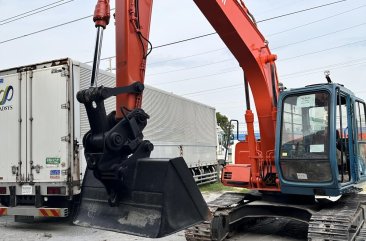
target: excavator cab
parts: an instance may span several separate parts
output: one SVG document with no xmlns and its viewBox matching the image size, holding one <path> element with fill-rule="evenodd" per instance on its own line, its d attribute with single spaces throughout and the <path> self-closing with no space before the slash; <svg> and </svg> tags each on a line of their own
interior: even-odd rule
<svg viewBox="0 0 366 241">
<path fill-rule="evenodd" d="M 276 164 L 281 184 L 281 191 L 284 193 L 306 195 L 337 196 L 347 192 L 359 191 L 354 184 L 366 178 L 366 157 L 365 149 L 366 145 L 365 126 L 365 102 L 355 97 L 353 93 L 341 85 L 328 83 L 282 92 L 279 98 L 279 106 L 277 118 L 277 126 L 276 155 Z"/>
</svg>

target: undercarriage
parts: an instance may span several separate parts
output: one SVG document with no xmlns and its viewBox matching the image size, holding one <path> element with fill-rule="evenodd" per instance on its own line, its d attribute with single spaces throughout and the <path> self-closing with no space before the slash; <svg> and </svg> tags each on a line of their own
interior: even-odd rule
<svg viewBox="0 0 366 241">
<path fill-rule="evenodd" d="M 316 201 L 314 197 L 277 194 L 264 194 L 256 192 L 250 192 L 248 193 L 225 193 L 213 201 L 208 203 L 212 215 L 212 219 L 187 229 L 185 234 L 187 241 L 197 241 L 212 240 L 219 241 L 223 240 L 245 224 L 261 219 L 271 217 L 277 217 L 295 219 L 308 224 L 308 241 L 329 240 L 366 240 L 366 225 L 364 228 L 364 206 L 366 203 L 366 195 L 362 194 L 348 194 L 341 197 L 337 202 L 331 203 L 325 203 Z"/>
</svg>

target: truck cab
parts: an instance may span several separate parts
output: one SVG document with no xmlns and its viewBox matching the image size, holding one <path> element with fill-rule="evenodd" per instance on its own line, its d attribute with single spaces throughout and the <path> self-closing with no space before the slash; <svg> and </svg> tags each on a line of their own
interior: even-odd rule
<svg viewBox="0 0 366 241">
<path fill-rule="evenodd" d="M 281 192 L 290 194 L 336 196 L 349 192 L 355 191 L 355 184 L 366 178 L 366 139 L 365 102 L 357 97 L 349 90 L 342 85 L 330 83 L 314 85 L 282 92 L 279 98 L 276 135 L 278 139 L 276 141 L 275 163 L 279 174 Z"/>
</svg>

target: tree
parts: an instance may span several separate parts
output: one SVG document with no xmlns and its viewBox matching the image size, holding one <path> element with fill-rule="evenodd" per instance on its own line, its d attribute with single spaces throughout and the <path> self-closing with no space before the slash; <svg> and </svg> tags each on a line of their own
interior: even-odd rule
<svg viewBox="0 0 366 241">
<path fill-rule="evenodd" d="M 224 132 L 224 136 L 226 137 L 229 136 L 230 133 L 233 128 L 233 126 L 229 127 L 230 123 L 228 117 L 224 115 L 223 116 L 220 112 L 216 112 L 216 114 L 217 124 L 221 127 Z M 226 138 L 225 139 L 226 141 Z"/>
</svg>

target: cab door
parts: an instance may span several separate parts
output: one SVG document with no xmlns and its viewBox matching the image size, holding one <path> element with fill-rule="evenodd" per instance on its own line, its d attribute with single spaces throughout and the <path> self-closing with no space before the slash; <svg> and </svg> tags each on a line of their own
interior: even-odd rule
<svg viewBox="0 0 366 241">
<path fill-rule="evenodd" d="M 355 169 L 357 169 L 357 165 L 355 163 L 355 158 L 354 151 L 355 153 L 354 138 L 354 118 L 353 103 L 351 98 L 349 94 L 342 91 L 338 89 L 337 94 L 336 119 L 336 160 L 338 168 L 338 181 L 343 185 L 341 186 L 346 186 L 358 179 L 357 175 L 355 175 Z"/>
<path fill-rule="evenodd" d="M 366 108 L 365 103 L 360 100 L 356 100 L 354 105 L 355 126 L 354 130 L 355 134 L 355 151 L 357 167 L 358 172 L 360 179 L 366 179 Z"/>
</svg>

